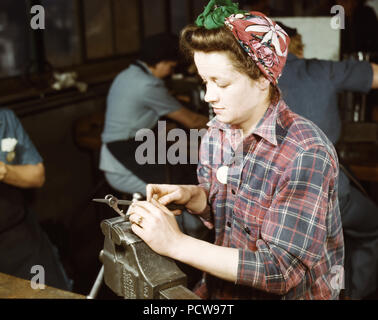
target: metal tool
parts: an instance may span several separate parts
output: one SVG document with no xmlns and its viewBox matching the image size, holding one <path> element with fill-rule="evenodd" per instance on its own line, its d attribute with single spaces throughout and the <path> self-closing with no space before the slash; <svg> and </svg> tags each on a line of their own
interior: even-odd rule
<svg viewBox="0 0 378 320">
<path fill-rule="evenodd" d="M 131 230 L 131 222 L 127 221 L 120 217 L 116 217 L 111 219 L 107 219 L 101 222 L 101 229 L 105 237 L 103 250 L 100 253 L 100 260 L 103 264 L 104 268 L 104 280 L 106 284 L 114 293 L 127 299 L 200 299 L 193 292 L 186 288 L 187 280 L 187 276 L 183 273 L 172 259 L 160 255 L 156 253 L 141 239 Z"/>
<path fill-rule="evenodd" d="M 119 200 L 112 195 L 108 195 L 103 199 L 92 199 L 97 202 L 106 203 L 122 216 L 104 220 L 101 223 L 101 230 L 105 237 L 103 250 L 101 250 L 99 257 L 103 265 L 92 289 L 87 298 L 92 299 L 96 297 L 98 290 L 103 278 L 105 283 L 114 293 L 127 299 L 200 299 L 193 292 L 186 288 L 187 278 L 172 259 L 160 255 L 156 253 L 140 238 L 131 230 L 131 222 L 125 219 L 125 214 L 118 207 L 118 205 L 129 205 L 133 202 L 140 200 L 139 194 L 133 194 L 133 201 Z"/>
<path fill-rule="evenodd" d="M 102 264 L 102 266 L 99 273 L 98 274 L 94 284 L 88 296 L 85 297 L 88 299 L 95 299 L 98 293 L 102 283 L 104 275 L 104 267 Z"/>
<path fill-rule="evenodd" d="M 118 205 L 131 205 L 133 202 L 141 200 L 142 196 L 138 193 L 133 194 L 133 200 L 120 200 L 118 199 L 114 196 L 110 194 L 106 195 L 105 198 L 96 199 L 92 199 L 92 201 L 101 203 L 105 203 L 107 204 L 115 210 L 120 216 L 125 217 L 125 215 L 122 210 L 118 208 Z M 170 210 L 181 210 L 185 209 L 185 205 L 173 204 L 168 204 L 167 207 Z"/>
<path fill-rule="evenodd" d="M 117 212 L 120 216 L 125 217 L 124 211 L 118 208 L 118 204 L 132 205 L 132 201 L 126 200 L 119 200 L 114 196 L 110 194 L 107 194 L 104 199 L 93 199 L 92 201 L 98 202 L 105 203 L 107 204 Z"/>
</svg>

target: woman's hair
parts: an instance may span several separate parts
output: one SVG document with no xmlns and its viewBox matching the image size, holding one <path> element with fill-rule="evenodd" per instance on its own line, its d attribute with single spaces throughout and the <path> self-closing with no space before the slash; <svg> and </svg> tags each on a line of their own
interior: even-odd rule
<svg viewBox="0 0 378 320">
<path fill-rule="evenodd" d="M 290 37 L 290 42 L 288 51 L 293 54 L 299 57 L 303 58 L 303 55 L 304 45 L 302 41 L 302 37 L 300 34 L 296 34 L 296 35 Z"/>
<path fill-rule="evenodd" d="M 177 35 L 166 33 L 161 33 L 148 37 L 143 40 L 141 47 L 139 58 L 149 66 L 154 66 L 158 63 L 164 61 L 179 61 L 179 40 Z"/>
<path fill-rule="evenodd" d="M 214 29 L 207 29 L 193 25 L 189 25 L 181 31 L 180 42 L 180 49 L 187 58 L 193 59 L 194 52 L 198 51 L 208 53 L 218 51 L 224 52 L 227 54 L 235 69 L 241 73 L 245 74 L 253 80 L 255 81 L 259 79 L 263 74 L 250 56 L 246 53 L 232 33 L 226 26 Z M 278 89 L 272 84 L 270 84 L 269 97 L 271 103 L 279 94 Z"/>
</svg>

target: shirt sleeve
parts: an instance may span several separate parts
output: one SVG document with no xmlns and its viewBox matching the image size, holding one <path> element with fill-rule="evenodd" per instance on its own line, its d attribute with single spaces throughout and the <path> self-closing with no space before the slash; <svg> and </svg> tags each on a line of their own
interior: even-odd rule
<svg viewBox="0 0 378 320">
<path fill-rule="evenodd" d="M 210 149 L 210 134 L 209 129 L 201 140 L 200 150 L 199 155 L 199 161 L 197 167 L 197 175 L 200 187 L 202 187 L 206 191 L 207 195 L 209 195 L 211 184 L 211 167 L 209 159 L 212 157 L 212 153 Z"/>
<path fill-rule="evenodd" d="M 301 282 L 307 270 L 311 269 L 323 256 L 327 237 L 327 222 L 330 215 L 337 216 L 338 212 L 337 195 L 337 177 L 338 171 L 336 161 L 321 146 L 306 151 L 302 151 L 285 171 L 281 178 L 272 204 L 264 218 L 261 229 L 261 239 L 257 240 L 257 250 L 253 251 L 245 249 L 239 249 L 239 259 L 237 283 L 254 287 L 261 290 L 281 295 L 286 293 Z"/>
<path fill-rule="evenodd" d="M 14 130 L 13 136 L 17 139 L 17 143 L 15 151 L 16 153 L 17 164 L 23 165 L 28 164 L 37 164 L 43 162 L 42 158 L 26 132 L 23 127 L 20 121 L 14 113 L 13 111 L 9 110 L 9 121 L 11 121 L 14 127 L 13 132 Z"/>
<path fill-rule="evenodd" d="M 358 61 L 350 59 L 348 60 L 338 62 L 334 61 L 318 60 L 311 60 L 317 62 L 308 65 L 309 70 L 309 74 L 319 74 L 319 69 L 324 76 L 319 77 L 319 81 L 324 81 L 324 78 L 329 80 L 330 84 L 334 86 L 338 92 L 343 90 L 367 93 L 371 89 L 373 78 L 373 71 L 369 62 L 365 61 Z"/>
<path fill-rule="evenodd" d="M 159 117 L 182 108 L 182 105 L 169 93 L 162 80 L 158 80 L 147 84 L 147 87 L 143 98 L 146 105 L 157 113 Z"/>
</svg>

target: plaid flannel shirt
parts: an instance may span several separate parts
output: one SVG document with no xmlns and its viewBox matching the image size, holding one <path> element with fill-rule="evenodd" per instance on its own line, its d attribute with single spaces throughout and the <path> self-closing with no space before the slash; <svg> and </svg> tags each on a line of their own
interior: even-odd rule
<svg viewBox="0 0 378 320">
<path fill-rule="evenodd" d="M 209 128 L 201 143 L 200 160 L 197 171 L 200 185 L 207 191 L 209 204 L 213 214 L 215 230 L 215 244 L 239 249 L 237 281 L 233 283 L 219 279 L 205 273 L 201 281 L 197 286 L 196 291 L 202 298 L 221 299 L 337 299 L 342 285 L 344 254 L 344 246 L 340 214 L 337 195 L 338 161 L 333 145 L 321 131 L 311 122 L 292 112 L 282 100 L 269 107 L 252 134 L 243 139 L 239 130 L 213 119 L 209 124 Z M 223 184 L 217 178 L 217 170 L 223 166 L 228 166 L 227 183 Z"/>
</svg>

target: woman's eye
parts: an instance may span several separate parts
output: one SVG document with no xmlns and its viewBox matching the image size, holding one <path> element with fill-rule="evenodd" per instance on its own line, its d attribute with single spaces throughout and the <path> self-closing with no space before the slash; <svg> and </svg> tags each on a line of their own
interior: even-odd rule
<svg viewBox="0 0 378 320">
<path fill-rule="evenodd" d="M 218 87 L 221 88 L 225 88 L 229 85 L 227 84 L 218 84 Z"/>
</svg>

